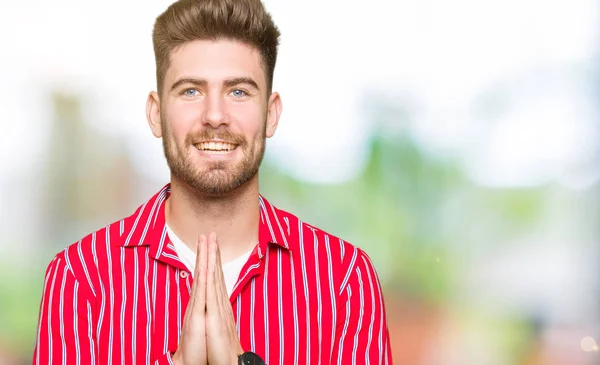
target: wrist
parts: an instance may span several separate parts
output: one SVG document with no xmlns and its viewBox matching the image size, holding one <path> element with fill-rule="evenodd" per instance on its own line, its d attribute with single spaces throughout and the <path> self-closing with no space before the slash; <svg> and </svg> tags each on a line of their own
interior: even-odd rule
<svg viewBox="0 0 600 365">
<path fill-rule="evenodd" d="M 239 357 L 245 352 L 241 345 L 241 343 L 237 343 L 235 347 L 235 349 L 232 354 L 231 361 L 232 359 L 231 364 L 234 365 L 238 365 L 239 363 Z"/>
<path fill-rule="evenodd" d="M 233 365 L 238 365 L 239 363 L 239 358 L 244 352 L 243 350 L 240 350 L 236 351 L 232 354 L 230 363 Z"/>
<path fill-rule="evenodd" d="M 174 365 L 181 365 L 180 361 L 180 357 L 178 352 L 177 351 L 171 355 L 171 361 L 173 364 Z"/>
</svg>

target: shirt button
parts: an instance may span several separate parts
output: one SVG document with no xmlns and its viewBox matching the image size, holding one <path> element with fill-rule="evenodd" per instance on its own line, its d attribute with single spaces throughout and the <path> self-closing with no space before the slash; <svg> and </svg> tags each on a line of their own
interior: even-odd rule
<svg viewBox="0 0 600 365">
<path fill-rule="evenodd" d="M 184 270 L 180 271 L 180 277 L 184 279 L 188 277 L 188 275 L 189 275 L 187 271 L 182 271 Z"/>
</svg>

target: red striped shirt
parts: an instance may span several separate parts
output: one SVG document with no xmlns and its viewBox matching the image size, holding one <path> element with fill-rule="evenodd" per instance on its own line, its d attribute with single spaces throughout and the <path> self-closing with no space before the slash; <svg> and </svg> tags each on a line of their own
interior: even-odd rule
<svg viewBox="0 0 600 365">
<path fill-rule="evenodd" d="M 164 204 L 170 193 L 169 184 L 132 215 L 91 234 L 58 254 L 49 264 L 45 278 L 33 364 L 171 364 L 171 356 L 176 350 L 192 283 L 191 274 L 179 259 L 167 235 L 165 225 Z M 269 364 L 392 364 L 382 291 L 374 267 L 365 252 L 340 239 L 301 221 L 296 217 L 271 205 L 266 199 L 260 197 L 260 211 L 259 242 L 241 272 L 230 298 L 240 340 L 244 349 L 256 352 Z"/>
</svg>

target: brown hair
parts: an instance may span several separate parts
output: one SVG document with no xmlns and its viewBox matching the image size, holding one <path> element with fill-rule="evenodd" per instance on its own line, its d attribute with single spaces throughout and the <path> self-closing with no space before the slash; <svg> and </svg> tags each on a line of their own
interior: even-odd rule
<svg viewBox="0 0 600 365">
<path fill-rule="evenodd" d="M 280 33 L 269 14 L 264 7 L 260 0 L 178 0 L 156 19 L 153 34 L 153 42 L 156 64 L 156 72 L 158 92 L 162 91 L 165 76 L 170 64 L 170 55 L 172 51 L 188 42 L 196 40 L 209 40 L 230 39 L 237 40 L 255 47 L 260 52 L 265 70 L 267 88 L 269 93 L 272 87 L 273 77 L 277 54 Z"/>
</svg>

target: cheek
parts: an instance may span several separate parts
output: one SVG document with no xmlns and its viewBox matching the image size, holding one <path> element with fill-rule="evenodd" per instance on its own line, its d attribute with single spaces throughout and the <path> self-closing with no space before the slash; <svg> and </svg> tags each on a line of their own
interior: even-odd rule
<svg viewBox="0 0 600 365">
<path fill-rule="evenodd" d="M 166 121 L 168 123 L 170 134 L 178 141 L 183 141 L 187 135 L 193 128 L 200 115 L 199 108 L 190 103 L 188 104 L 176 105 L 168 109 Z"/>
<path fill-rule="evenodd" d="M 266 115 L 262 108 L 254 105 L 251 107 L 241 105 L 239 106 L 235 106 L 229 109 L 230 114 L 236 122 L 243 134 L 250 140 L 258 139 L 262 137 L 263 132 L 266 119 Z"/>
</svg>

